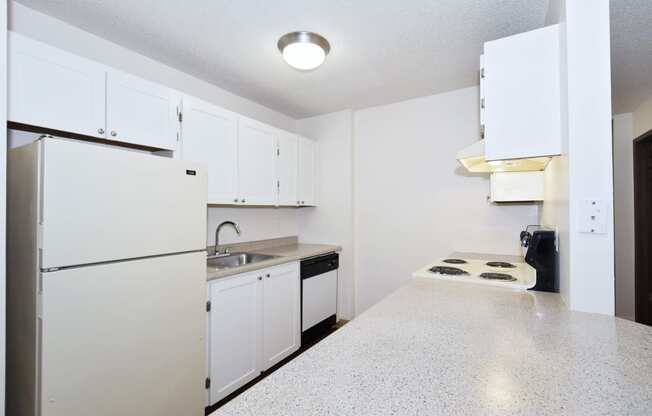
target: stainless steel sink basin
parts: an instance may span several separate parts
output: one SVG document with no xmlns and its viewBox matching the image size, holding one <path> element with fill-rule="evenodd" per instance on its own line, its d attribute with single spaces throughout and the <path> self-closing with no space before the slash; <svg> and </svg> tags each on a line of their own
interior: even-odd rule
<svg viewBox="0 0 652 416">
<path fill-rule="evenodd" d="M 241 253 L 233 253 L 227 256 L 213 257 L 209 257 L 207 260 L 207 266 L 219 269 L 232 268 L 246 265 L 260 262 L 278 257 L 279 256 L 243 252 Z"/>
</svg>

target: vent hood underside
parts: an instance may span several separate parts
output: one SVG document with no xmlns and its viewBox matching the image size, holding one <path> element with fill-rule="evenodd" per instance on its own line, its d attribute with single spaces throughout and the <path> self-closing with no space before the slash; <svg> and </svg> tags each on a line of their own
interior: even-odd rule
<svg viewBox="0 0 652 416">
<path fill-rule="evenodd" d="M 516 159 L 493 161 L 486 161 L 485 154 L 484 140 L 480 140 L 470 146 L 465 148 L 458 153 L 456 158 L 469 172 L 478 173 L 511 172 L 534 171 L 543 171 L 552 157 L 543 157 Z"/>
</svg>

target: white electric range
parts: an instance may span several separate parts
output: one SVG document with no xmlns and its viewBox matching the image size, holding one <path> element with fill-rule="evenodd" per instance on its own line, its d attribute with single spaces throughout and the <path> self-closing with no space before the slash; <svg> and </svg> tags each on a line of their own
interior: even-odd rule
<svg viewBox="0 0 652 416">
<path fill-rule="evenodd" d="M 438 260 L 423 267 L 413 273 L 414 277 L 439 279 L 470 283 L 498 286 L 520 290 L 528 290 L 536 285 L 536 270 L 524 261 L 523 257 L 482 254 L 476 253 L 454 253 L 447 258 Z"/>
</svg>

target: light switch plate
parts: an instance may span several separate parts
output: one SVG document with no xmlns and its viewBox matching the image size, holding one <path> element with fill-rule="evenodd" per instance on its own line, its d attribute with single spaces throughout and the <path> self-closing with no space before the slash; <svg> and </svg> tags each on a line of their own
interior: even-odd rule
<svg viewBox="0 0 652 416">
<path fill-rule="evenodd" d="M 581 233 L 600 234 L 606 234 L 607 230 L 607 215 L 604 200 L 583 200 L 580 202 L 579 223 L 579 230 Z"/>
</svg>

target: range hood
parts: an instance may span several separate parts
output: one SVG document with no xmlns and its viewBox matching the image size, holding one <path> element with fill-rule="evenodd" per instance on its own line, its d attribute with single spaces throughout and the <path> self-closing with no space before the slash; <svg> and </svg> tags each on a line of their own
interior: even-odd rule
<svg viewBox="0 0 652 416">
<path fill-rule="evenodd" d="M 550 157 L 543 157 L 516 159 L 493 161 L 487 161 L 485 158 L 485 151 L 484 140 L 480 140 L 469 146 L 457 153 L 456 158 L 469 172 L 478 173 L 511 172 L 534 171 L 543 171 L 551 159 Z"/>
</svg>

